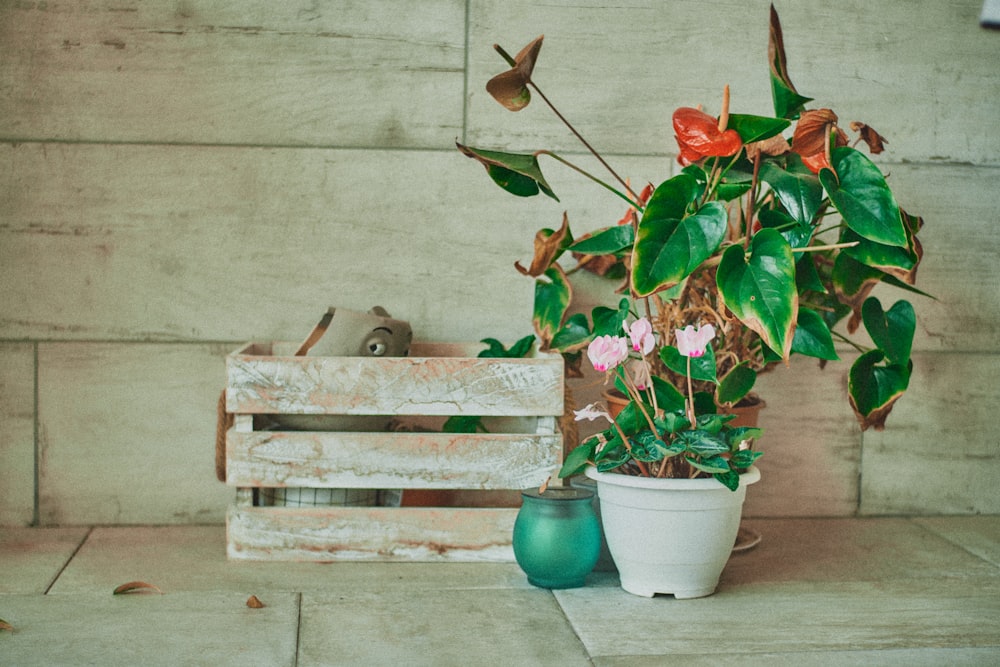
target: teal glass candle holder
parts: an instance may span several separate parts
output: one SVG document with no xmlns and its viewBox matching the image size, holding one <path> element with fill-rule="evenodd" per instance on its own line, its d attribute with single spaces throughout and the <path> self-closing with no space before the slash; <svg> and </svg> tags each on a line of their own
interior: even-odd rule
<svg viewBox="0 0 1000 667">
<path fill-rule="evenodd" d="M 559 487 L 545 490 L 531 489 L 522 491 L 522 505 L 516 518 L 513 533 L 513 548 L 516 561 L 527 576 L 529 583 L 542 588 L 559 589 L 581 587 L 596 564 L 600 553 L 601 539 L 600 525 L 592 504 L 593 492 L 586 489 Z"/>
</svg>

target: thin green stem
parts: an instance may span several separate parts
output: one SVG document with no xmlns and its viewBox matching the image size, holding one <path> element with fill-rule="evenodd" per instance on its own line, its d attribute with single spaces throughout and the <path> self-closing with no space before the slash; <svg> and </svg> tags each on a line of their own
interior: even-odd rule
<svg viewBox="0 0 1000 667">
<path fill-rule="evenodd" d="M 636 208 L 641 213 L 643 209 L 638 202 L 640 198 L 636 197 L 634 202 L 629 196 L 575 164 L 553 152 L 548 150 L 539 150 L 534 155 L 546 155 L 558 161 L 608 190 L 625 201 L 631 206 Z M 628 192 L 631 193 L 631 188 Z"/>
<path fill-rule="evenodd" d="M 533 81 L 529 79 L 526 84 L 531 86 L 556 116 L 574 135 L 587 149 L 629 193 L 636 202 L 639 202 L 639 197 L 631 188 L 628 184 L 605 160 L 562 114 Z"/>
<path fill-rule="evenodd" d="M 875 348 L 867 348 L 858 344 L 844 335 L 836 331 L 830 331 L 831 335 L 841 341 L 849 345 L 862 354 L 870 351 Z"/>
</svg>

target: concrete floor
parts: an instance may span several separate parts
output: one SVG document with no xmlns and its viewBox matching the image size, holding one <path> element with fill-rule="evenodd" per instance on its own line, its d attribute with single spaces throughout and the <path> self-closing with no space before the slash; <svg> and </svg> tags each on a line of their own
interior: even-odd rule
<svg viewBox="0 0 1000 667">
<path fill-rule="evenodd" d="M 595 572 L 585 588 L 552 592 L 531 587 L 515 564 L 227 563 L 223 526 L 0 528 L 0 617 L 14 628 L 0 631 L 0 665 L 416 665 L 584 665 L 613 666 L 680 665 L 803 666 L 826 665 L 1000 665 L 1000 516 L 901 519 L 752 520 L 745 523 L 764 536 L 759 547 L 732 556 L 715 596 L 685 602 L 661 596 L 648 600 L 622 592 L 613 573 Z M 116 586 L 136 579 L 155 584 L 163 593 L 111 594 Z M 248 609 L 246 599 L 254 594 L 267 606 Z"/>
</svg>

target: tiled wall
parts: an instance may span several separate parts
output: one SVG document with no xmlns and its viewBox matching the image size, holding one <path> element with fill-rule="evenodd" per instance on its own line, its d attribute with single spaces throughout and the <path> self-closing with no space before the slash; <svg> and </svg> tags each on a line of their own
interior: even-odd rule
<svg viewBox="0 0 1000 667">
<path fill-rule="evenodd" d="M 562 202 L 514 199 L 488 183 L 480 167 L 456 153 L 454 140 L 499 148 L 577 150 L 570 136 L 537 104 L 516 115 L 499 108 L 482 90 L 486 80 L 505 66 L 490 46 L 497 41 L 513 53 L 540 33 L 546 36 L 535 79 L 576 125 L 634 181 L 661 180 L 675 169 L 669 116 L 676 106 L 700 104 L 715 110 L 723 83 L 731 84 L 734 112 L 769 113 L 766 55 L 768 3 L 758 0 L 545 4 L 516 0 L 376 0 L 360 3 L 100 0 L 88 3 L 12 2 L 0 4 L 0 517 L 0 524 L 220 522 L 232 493 L 213 477 L 215 400 L 223 381 L 223 356 L 244 340 L 300 339 L 329 304 L 364 309 L 379 304 L 412 322 L 418 337 L 430 340 L 516 339 L 530 331 L 531 284 L 511 267 L 529 256 L 535 229 L 557 225 L 565 209 L 580 233 L 609 223 L 622 214 L 618 202 L 550 161 L 543 164 Z M 1000 402 L 1000 344 L 994 330 L 1000 317 L 1000 111 L 1000 34 L 978 27 L 980 1 L 779 2 L 791 76 L 800 90 L 849 120 L 865 120 L 890 139 L 880 159 L 904 207 L 925 217 L 925 260 L 919 280 L 937 299 L 920 299 L 913 385 L 881 433 L 859 431 L 845 402 L 846 362 L 830 366 L 818 382 L 807 359 L 762 378 L 767 436 L 763 483 L 751 489 L 747 513 L 761 516 L 1000 512 L 1000 458 L 993 416 Z"/>
</svg>

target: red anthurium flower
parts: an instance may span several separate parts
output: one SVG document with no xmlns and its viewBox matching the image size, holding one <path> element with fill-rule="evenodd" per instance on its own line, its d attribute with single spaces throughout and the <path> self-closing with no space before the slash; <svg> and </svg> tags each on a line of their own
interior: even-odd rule
<svg viewBox="0 0 1000 667">
<path fill-rule="evenodd" d="M 682 106 L 675 111 L 672 118 L 675 134 L 680 150 L 678 161 L 685 166 L 699 161 L 707 157 L 733 156 L 744 146 L 738 132 L 732 129 L 720 130 L 718 120 L 698 109 Z"/>
</svg>

